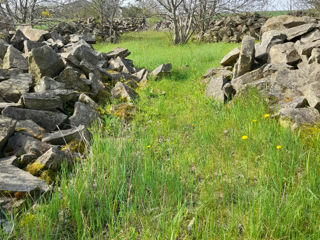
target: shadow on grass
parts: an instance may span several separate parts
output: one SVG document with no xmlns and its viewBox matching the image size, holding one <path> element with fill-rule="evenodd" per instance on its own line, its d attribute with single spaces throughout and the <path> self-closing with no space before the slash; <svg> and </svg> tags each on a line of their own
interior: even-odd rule
<svg viewBox="0 0 320 240">
<path fill-rule="evenodd" d="M 187 71 L 189 70 L 173 70 L 166 78 L 172 81 L 181 82 L 183 82 L 189 79 L 190 78 L 190 74 Z"/>
</svg>

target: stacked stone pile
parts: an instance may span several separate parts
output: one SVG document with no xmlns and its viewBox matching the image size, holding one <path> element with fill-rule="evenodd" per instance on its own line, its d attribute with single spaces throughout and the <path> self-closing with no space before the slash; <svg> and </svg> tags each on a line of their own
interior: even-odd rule
<svg viewBox="0 0 320 240">
<path fill-rule="evenodd" d="M 73 34 L 90 37 L 94 40 L 98 37 L 104 40 L 118 40 L 119 36 L 124 33 L 144 30 L 146 27 L 146 23 L 145 19 L 135 18 L 129 18 L 115 19 L 113 25 L 113 31 L 110 37 L 110 25 L 107 24 L 102 27 L 98 21 L 94 18 L 87 18 L 89 19 L 84 19 L 72 22 L 62 22 L 52 28 L 50 32 L 55 31 L 61 35 L 65 37 L 72 36 Z"/>
<path fill-rule="evenodd" d="M 262 95 L 269 99 L 275 117 L 279 117 L 282 123 L 289 124 L 294 129 L 301 125 L 310 124 L 312 125 L 320 122 L 320 27 L 319 20 L 309 17 L 279 16 L 268 20 L 261 29 L 262 33 L 262 38 L 260 43 L 255 44 L 255 39 L 249 36 L 245 36 L 242 42 L 241 49 L 236 48 L 225 56 L 221 62 L 222 67 L 210 70 L 204 75 L 205 81 L 209 82 L 207 88 L 206 93 L 207 97 L 226 102 L 247 89 L 253 87 L 258 89 Z"/>
<path fill-rule="evenodd" d="M 65 38 L 55 31 L 50 32 L 24 27 L 9 35 L 9 42 L 0 39 L 0 113 L 0 193 L 31 192 L 36 190 L 47 191 L 48 187 L 46 181 L 50 182 L 61 166 L 62 162 L 67 161 L 71 167 L 75 157 L 80 157 L 86 147 L 90 145 L 91 137 L 87 128 L 93 124 L 102 124 L 99 114 L 98 104 L 110 101 L 120 104 L 112 107 L 111 112 L 120 117 L 126 117 L 126 112 L 135 110 L 132 101 L 139 96 L 135 89 L 146 84 L 149 70 L 136 68 L 132 61 L 126 58 L 131 54 L 128 49 L 117 48 L 108 53 L 101 53 L 94 51 L 91 45 L 80 37 L 76 40 Z M 155 77 L 170 71 L 172 65 L 162 65 L 151 74 Z"/>
<path fill-rule="evenodd" d="M 255 38 L 255 39 L 259 39 L 260 34 L 260 30 L 262 26 L 266 21 L 267 19 L 263 16 L 257 13 L 245 13 L 241 14 L 228 16 L 222 16 L 213 21 L 210 25 L 207 31 L 205 32 L 202 40 L 206 42 L 221 42 L 219 41 L 228 42 L 241 42 L 241 41 L 245 35 L 249 35 Z M 194 37 L 199 40 L 201 37 L 200 33 Z"/>
</svg>

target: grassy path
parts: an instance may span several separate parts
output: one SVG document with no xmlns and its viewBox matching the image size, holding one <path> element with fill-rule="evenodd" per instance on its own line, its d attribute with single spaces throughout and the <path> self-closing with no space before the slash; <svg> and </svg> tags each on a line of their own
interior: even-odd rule
<svg viewBox="0 0 320 240">
<path fill-rule="evenodd" d="M 221 58 L 236 45 L 229 44 L 207 44 L 173 47 L 163 33 L 137 33 L 126 36 L 119 45 L 96 45 L 97 50 L 108 51 L 116 46 L 127 47 L 132 53 L 131 57 L 137 66 L 152 69 L 162 63 L 171 62 L 173 66 L 173 72 L 171 76 L 160 81 L 151 81 L 146 89 L 140 93 L 140 98 L 137 104 L 139 109 L 135 118 L 130 125 L 123 128 L 121 123 L 115 118 L 106 118 L 108 128 L 96 131 L 92 155 L 71 174 L 63 174 L 61 182 L 61 194 L 56 193 L 49 202 L 30 212 L 21 219 L 17 221 L 15 235 L 24 239 L 320 239 L 320 202 L 320 167 L 319 135 L 315 133 L 311 138 L 291 134 L 289 130 L 280 127 L 277 121 L 268 118 L 268 107 L 255 91 L 224 106 L 204 97 L 204 86 L 200 84 L 199 78 L 210 67 L 217 66 Z"/>
</svg>

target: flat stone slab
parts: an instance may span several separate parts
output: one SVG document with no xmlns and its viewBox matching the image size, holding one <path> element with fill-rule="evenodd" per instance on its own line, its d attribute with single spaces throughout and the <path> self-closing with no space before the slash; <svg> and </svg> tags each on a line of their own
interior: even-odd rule
<svg viewBox="0 0 320 240">
<path fill-rule="evenodd" d="M 287 36 L 287 40 L 289 41 L 293 40 L 293 39 L 301 36 L 311 31 L 317 27 L 317 25 L 313 23 L 309 24 L 306 24 L 298 26 L 288 29 L 285 33 Z"/>
<path fill-rule="evenodd" d="M 21 95 L 22 94 L 28 92 L 32 84 L 32 75 L 28 74 L 19 74 L 7 80 L 0 82 L 0 96 L 4 98 L 6 100 L 10 102 L 16 102 L 20 99 Z"/>
<path fill-rule="evenodd" d="M 151 76 L 156 77 L 161 77 L 161 75 L 165 74 L 170 72 L 172 68 L 172 64 L 170 63 L 166 64 L 163 64 L 154 69 L 151 73 Z"/>
<path fill-rule="evenodd" d="M 45 110 L 54 111 L 58 109 L 63 109 L 63 104 L 61 98 L 57 96 L 51 92 L 45 92 L 41 93 L 26 93 L 22 94 L 22 101 L 25 108 L 37 110 Z"/>
<path fill-rule="evenodd" d="M 20 132 L 26 135 L 28 135 L 38 139 L 41 139 L 45 133 L 45 130 L 37 124 L 31 120 L 20 120 L 22 121 L 17 121 L 17 123 L 15 129 L 16 132 Z"/>
<path fill-rule="evenodd" d="M 226 55 L 224 57 L 221 61 L 220 64 L 223 66 L 233 66 L 236 62 L 238 59 L 240 54 L 240 50 L 239 48 L 235 48 Z"/>
<path fill-rule="evenodd" d="M 119 48 L 116 48 L 113 50 L 107 53 L 107 57 L 110 58 L 115 58 L 119 56 L 122 57 L 126 57 L 130 55 L 130 53 L 128 49 L 126 49 L 118 47 Z"/>
<path fill-rule="evenodd" d="M 43 111 L 39 110 L 25 109 L 14 107 L 6 107 L 2 112 L 3 116 L 9 117 L 18 120 L 31 120 L 33 121 L 43 128 L 48 131 L 52 131 L 56 129 L 57 127 L 58 126 L 66 120 L 68 116 L 64 114 L 59 112 Z"/>
<path fill-rule="evenodd" d="M 27 172 L 18 168 L 13 165 L 13 162 L 18 159 L 14 156 L 6 158 L 0 159 L 0 191 L 21 192 L 30 192 L 35 190 L 39 190 L 45 192 L 49 190 L 49 186 L 45 182 L 38 178 L 33 176 Z"/>
<path fill-rule="evenodd" d="M 83 124 L 79 126 L 71 129 L 58 131 L 48 134 L 43 137 L 42 141 L 45 142 L 55 145 L 64 145 L 69 142 L 73 140 L 84 141 L 90 142 L 90 134 Z"/>
</svg>

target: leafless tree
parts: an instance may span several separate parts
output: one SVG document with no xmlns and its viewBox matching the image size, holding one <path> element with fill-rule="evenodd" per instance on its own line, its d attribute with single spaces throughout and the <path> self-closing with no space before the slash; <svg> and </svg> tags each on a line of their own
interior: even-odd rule
<svg viewBox="0 0 320 240">
<path fill-rule="evenodd" d="M 218 15 L 224 14 L 237 13 L 244 11 L 248 11 L 261 10 L 265 7 L 269 0 L 199 0 L 199 8 L 198 13 L 196 17 L 197 18 L 198 28 L 200 32 L 200 40 L 208 29 L 212 20 Z"/>
<path fill-rule="evenodd" d="M 113 27 L 114 23 L 114 19 L 116 15 L 120 10 L 120 8 L 123 2 L 123 0 L 92 0 L 92 6 L 99 18 L 101 26 L 101 30 L 103 30 L 105 25 L 108 23 L 109 27 L 109 36 L 113 36 L 112 35 L 114 31 Z"/>
<path fill-rule="evenodd" d="M 202 35 L 209 27 L 210 23 L 217 14 L 226 13 L 231 13 L 248 10 L 256 10 L 265 4 L 268 0 L 155 0 L 159 4 L 160 10 L 168 16 L 172 23 L 174 29 L 173 30 L 174 34 L 173 41 L 174 44 L 184 44 L 188 42 L 188 41 L 196 30 L 199 30 Z"/>
</svg>

